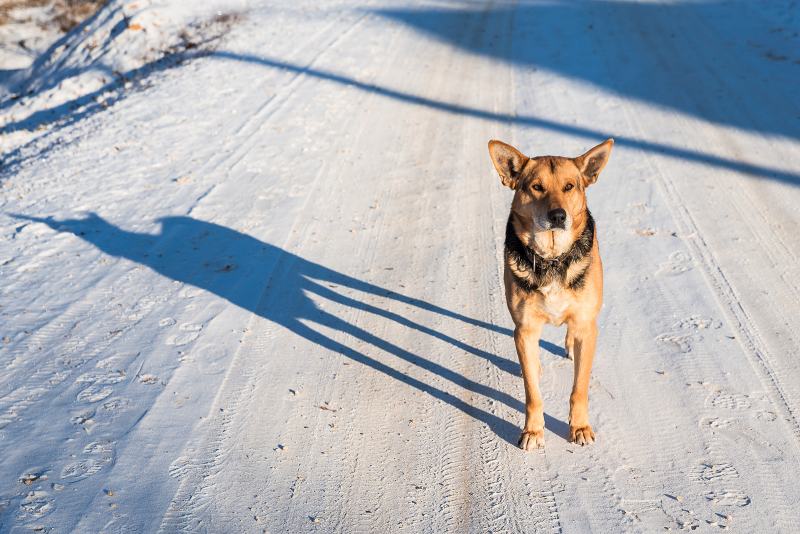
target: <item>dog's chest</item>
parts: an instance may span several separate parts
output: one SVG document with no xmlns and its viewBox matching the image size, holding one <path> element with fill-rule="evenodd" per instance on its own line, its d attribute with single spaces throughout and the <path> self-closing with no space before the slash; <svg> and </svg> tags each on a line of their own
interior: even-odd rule
<svg viewBox="0 0 800 534">
<path fill-rule="evenodd" d="M 535 300 L 540 312 L 546 316 L 550 322 L 560 324 L 569 306 L 571 301 L 569 292 L 565 291 L 561 283 L 556 282 L 552 282 L 537 289 L 539 298 Z"/>
</svg>

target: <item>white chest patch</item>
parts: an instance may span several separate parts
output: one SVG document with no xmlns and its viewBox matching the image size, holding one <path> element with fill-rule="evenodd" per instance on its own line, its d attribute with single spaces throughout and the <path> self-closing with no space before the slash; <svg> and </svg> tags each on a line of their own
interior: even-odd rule
<svg viewBox="0 0 800 534">
<path fill-rule="evenodd" d="M 538 289 L 542 296 L 539 306 L 542 312 L 548 316 L 551 321 L 560 323 L 561 319 L 569 306 L 569 296 L 558 283 L 551 283 Z"/>
</svg>

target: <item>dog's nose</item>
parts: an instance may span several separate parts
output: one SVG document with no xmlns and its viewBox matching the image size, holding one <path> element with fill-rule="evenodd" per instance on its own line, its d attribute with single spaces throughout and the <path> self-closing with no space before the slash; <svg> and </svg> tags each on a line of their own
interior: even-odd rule
<svg viewBox="0 0 800 534">
<path fill-rule="evenodd" d="M 563 228 L 565 224 L 566 218 L 566 212 L 563 208 L 559 208 L 548 211 L 548 218 L 550 222 L 551 222 L 553 226 Z"/>
</svg>

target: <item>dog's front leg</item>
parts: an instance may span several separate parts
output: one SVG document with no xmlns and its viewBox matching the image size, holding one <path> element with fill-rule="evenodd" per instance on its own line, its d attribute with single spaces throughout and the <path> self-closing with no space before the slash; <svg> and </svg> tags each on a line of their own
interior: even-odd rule
<svg viewBox="0 0 800 534">
<path fill-rule="evenodd" d="M 526 414 L 525 425 L 518 444 L 522 449 L 527 451 L 544 446 L 544 420 L 543 403 L 539 386 L 539 382 L 541 374 L 541 366 L 539 354 L 539 341 L 542 328 L 542 323 L 518 325 L 515 329 L 514 334 L 515 343 L 522 370 L 526 397 Z"/>
<path fill-rule="evenodd" d="M 570 440 L 581 445 L 585 445 L 594 442 L 595 436 L 589 423 L 588 412 L 588 394 L 591 369 L 595 351 L 597 334 L 596 320 L 571 321 L 568 324 L 568 338 L 572 337 L 574 356 L 574 382 L 570 400 L 570 413 L 569 417 L 570 435 Z"/>
</svg>

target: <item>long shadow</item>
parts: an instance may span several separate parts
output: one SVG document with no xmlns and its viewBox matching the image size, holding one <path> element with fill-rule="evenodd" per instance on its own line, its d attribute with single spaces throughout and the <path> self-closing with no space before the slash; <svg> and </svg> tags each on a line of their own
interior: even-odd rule
<svg viewBox="0 0 800 534">
<path fill-rule="evenodd" d="M 358 80 L 344 75 L 320 69 L 290 63 L 270 58 L 222 51 L 216 51 L 208 57 L 212 59 L 223 59 L 253 63 L 315 77 L 324 80 L 370 92 L 410 104 L 423 106 L 440 111 L 488 120 L 541 128 L 580 137 L 591 141 L 603 138 L 614 137 L 616 146 L 625 146 L 678 159 L 695 162 L 738 172 L 755 177 L 772 179 L 796 185 L 800 184 L 800 173 L 786 171 L 773 167 L 749 163 L 714 155 L 701 151 L 658 142 L 644 140 L 608 131 L 577 126 L 559 122 L 531 115 L 494 112 L 461 104 L 452 103 L 401 91 Z"/>
<path fill-rule="evenodd" d="M 800 139 L 800 100 L 793 88 L 800 85 L 800 59 L 784 57 L 765 49 L 755 51 L 748 38 L 770 43 L 798 29 L 763 27 L 764 23 L 744 16 L 736 4 L 713 2 L 675 4 L 616 2 L 561 2 L 544 4 L 503 5 L 487 9 L 468 7 L 427 9 L 376 9 L 373 14 L 402 23 L 451 45 L 528 69 L 543 68 L 598 85 L 617 94 L 700 117 L 710 122 Z M 124 73 L 97 90 L 46 110 L 41 110 L 0 127 L 0 135 L 22 129 L 35 130 L 45 124 L 55 124 L 57 130 L 88 117 L 118 102 L 128 94 L 123 85 L 130 80 L 141 82 L 156 73 L 174 68 L 201 56 L 212 60 L 245 62 L 305 75 L 438 111 L 545 129 L 593 141 L 612 136 L 619 145 L 794 185 L 800 184 L 800 173 L 711 154 L 703 150 L 636 138 L 597 128 L 581 127 L 533 115 L 495 112 L 361 81 L 343 74 L 262 56 L 211 50 L 222 34 L 215 34 L 200 42 L 185 43 L 185 49 L 169 51 L 163 58 Z M 671 21 L 696 19 L 708 24 L 709 31 L 724 34 L 734 28 L 737 38 L 722 57 L 698 63 L 696 53 L 687 56 L 684 47 L 674 51 L 670 44 L 676 37 L 668 32 Z M 3 155 L 2 167 L 7 171 L 39 154 L 26 155 L 26 145 Z M 114 17 L 118 13 L 101 10 L 94 17 Z M 14 102 L 10 99 L 0 103 L 0 110 Z M 62 72 L 50 82 L 71 74 Z M 106 69 L 97 62 L 89 68 Z M 56 139 L 43 152 L 59 143 Z M 776 42 L 776 50 L 786 43 Z M 40 90 L 48 88 L 46 79 Z"/>
<path fill-rule="evenodd" d="M 467 390 L 502 403 L 517 411 L 524 411 L 524 404 L 514 397 L 468 378 L 442 365 L 418 355 L 319 308 L 311 296 L 374 314 L 448 343 L 460 349 L 487 360 L 512 373 L 519 374 L 518 365 L 442 333 L 399 314 L 356 299 L 346 293 L 359 292 L 391 299 L 481 328 L 508 335 L 509 330 L 453 311 L 431 303 L 386 289 L 328 268 L 229 228 L 184 216 L 162 218 L 160 234 L 129 232 L 115 226 L 94 213 L 85 218 L 57 221 L 53 219 L 14 215 L 20 219 L 43 223 L 57 231 L 71 233 L 92 244 L 105 253 L 137 262 L 168 278 L 206 290 L 279 325 L 314 343 L 372 368 L 443 401 L 486 424 L 500 437 L 514 444 L 518 428 L 505 420 L 472 405 L 444 390 L 407 375 L 337 340 L 314 326 L 342 333 L 414 365 Z M 547 428 L 559 436 L 567 437 L 567 424 L 548 415 L 546 419 Z M 266 279 L 267 284 L 262 296 L 254 294 L 252 287 L 262 287 Z M 552 352 L 561 351 L 546 342 L 543 346 Z"/>
<path fill-rule="evenodd" d="M 338 73 L 259 56 L 222 51 L 193 50 L 169 54 L 156 61 L 120 75 L 117 79 L 92 92 L 51 108 L 38 111 L 25 118 L 0 127 L 0 134 L 5 134 L 21 129 L 34 130 L 43 124 L 58 123 L 59 129 L 82 120 L 113 105 L 127 95 L 122 83 L 126 80 L 142 81 L 153 74 L 178 67 L 188 61 L 201 57 L 212 59 L 251 63 L 292 72 L 351 87 L 414 105 L 424 106 L 438 111 L 469 116 L 481 119 L 535 127 L 567 134 L 593 141 L 614 136 L 617 146 L 625 146 L 678 159 L 700 163 L 737 172 L 758 178 L 772 179 L 796 185 L 800 183 L 800 174 L 764 165 L 754 164 L 710 154 L 702 151 L 653 141 L 649 141 L 602 130 L 572 125 L 531 115 L 494 112 L 461 104 L 451 103 L 366 82 Z M 23 157 L 25 147 L 20 147 L 3 156 L 2 167 L 12 169 L 23 163 L 27 158 Z"/>
<path fill-rule="evenodd" d="M 576 1 L 534 2 L 524 1 L 490 7 L 459 3 L 458 7 L 382 8 L 370 10 L 375 14 L 403 24 L 449 45 L 526 69 L 543 69 L 598 86 L 609 92 L 734 128 L 800 139 L 800 67 L 796 63 L 800 58 L 796 45 L 797 21 L 786 15 L 781 22 L 767 21 L 760 8 L 727 1 L 665 2 L 603 1 L 586 2 Z"/>
</svg>

